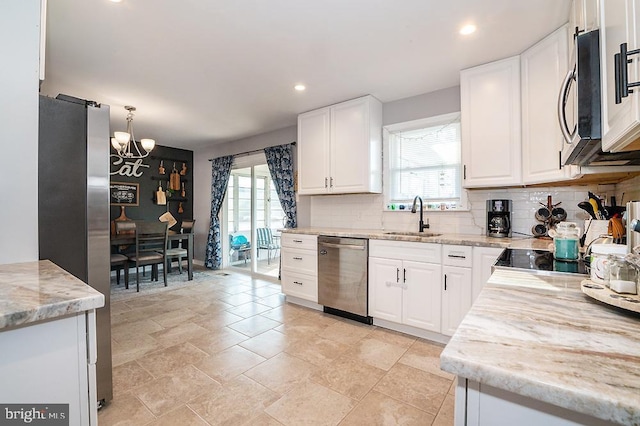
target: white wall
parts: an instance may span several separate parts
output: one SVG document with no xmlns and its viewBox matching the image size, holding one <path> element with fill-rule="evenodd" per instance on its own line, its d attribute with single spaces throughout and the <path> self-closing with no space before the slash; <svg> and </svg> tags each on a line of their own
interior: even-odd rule
<svg viewBox="0 0 640 426">
<path fill-rule="evenodd" d="M 194 206 L 194 218 L 196 222 L 194 246 L 194 257 L 198 260 L 203 261 L 205 255 L 208 232 L 210 225 L 211 193 L 211 164 L 208 160 L 214 158 L 262 149 L 266 147 L 290 143 L 297 140 L 297 125 L 227 143 L 194 149 Z M 305 209 L 305 205 L 308 210 L 308 201 L 303 200 L 298 206 L 299 215 L 309 218 L 309 213 Z M 301 226 L 308 226 L 308 222 Z"/>
<path fill-rule="evenodd" d="M 0 127 L 2 131 L 2 142 L 3 162 L 0 168 L 0 197 L 3 201 L 0 211 L 0 224 L 2 224 L 2 237 L 0 241 L 0 264 L 38 260 L 38 252 L 38 115 L 39 58 L 40 32 L 40 0 L 3 0 L 0 15 L 0 51 L 3 57 L 3 64 L 0 68 Z"/>
</svg>

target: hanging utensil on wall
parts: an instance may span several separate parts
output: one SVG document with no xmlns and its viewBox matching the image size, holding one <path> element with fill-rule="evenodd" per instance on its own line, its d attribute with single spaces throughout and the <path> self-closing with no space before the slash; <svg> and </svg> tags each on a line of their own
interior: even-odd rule
<svg viewBox="0 0 640 426">
<path fill-rule="evenodd" d="M 176 191 L 180 191 L 180 175 L 175 166 L 175 161 L 173 164 L 173 168 L 170 177 L 170 189 Z"/>
<path fill-rule="evenodd" d="M 185 182 L 182 182 L 181 185 L 182 185 L 181 190 L 181 197 L 185 198 L 186 196 Z"/>
<path fill-rule="evenodd" d="M 160 163 L 158 170 L 158 172 L 160 175 L 164 175 L 165 173 L 165 169 L 163 165 L 163 160 L 161 160 Z"/>
<path fill-rule="evenodd" d="M 184 213 L 183 204 L 182 202 L 179 202 L 178 211 L 179 215 L 180 214 Z"/>
<path fill-rule="evenodd" d="M 166 195 L 161 185 L 162 183 L 160 180 L 158 189 L 156 193 L 156 201 L 157 205 L 166 205 L 167 201 L 166 200 Z"/>
<path fill-rule="evenodd" d="M 180 174 L 181 176 L 185 176 L 187 172 L 187 168 L 186 163 L 183 162 L 182 165 L 182 169 L 181 167 Z"/>
</svg>

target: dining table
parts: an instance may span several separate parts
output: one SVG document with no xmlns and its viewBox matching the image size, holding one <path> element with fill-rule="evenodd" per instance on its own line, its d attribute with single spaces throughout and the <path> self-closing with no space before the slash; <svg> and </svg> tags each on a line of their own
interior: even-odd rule
<svg viewBox="0 0 640 426">
<path fill-rule="evenodd" d="M 187 258 L 188 262 L 188 280 L 193 280 L 193 233 L 180 233 L 170 230 L 168 233 L 168 242 L 177 241 L 187 241 L 187 250 L 188 254 Z M 111 235 L 110 240 L 111 246 L 136 245 L 136 237 L 134 233 L 127 234 Z"/>
</svg>

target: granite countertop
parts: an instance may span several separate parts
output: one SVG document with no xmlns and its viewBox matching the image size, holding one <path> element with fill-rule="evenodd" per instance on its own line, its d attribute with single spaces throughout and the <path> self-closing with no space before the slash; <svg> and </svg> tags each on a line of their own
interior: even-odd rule
<svg viewBox="0 0 640 426">
<path fill-rule="evenodd" d="M 602 304 L 584 295 L 580 289 L 580 281 L 584 278 L 570 275 L 557 275 L 545 276 L 510 270 L 496 270 L 441 355 L 441 368 L 445 371 L 482 383 L 606 420 L 624 424 L 640 424 L 640 316 Z"/>
<path fill-rule="evenodd" d="M 481 235 L 446 233 L 441 234 L 426 232 L 422 233 L 385 230 L 351 229 L 333 228 L 296 228 L 292 229 L 282 229 L 281 232 L 286 233 L 361 238 L 401 241 L 405 241 L 446 244 L 504 248 L 509 247 L 540 249 L 547 249 L 551 240 L 536 239 L 532 237 L 497 238 Z"/>
<path fill-rule="evenodd" d="M 0 265 L 0 330 L 15 326 L 20 326 L 34 322 L 89 310 L 104 306 L 104 295 L 48 260 Z"/>
</svg>

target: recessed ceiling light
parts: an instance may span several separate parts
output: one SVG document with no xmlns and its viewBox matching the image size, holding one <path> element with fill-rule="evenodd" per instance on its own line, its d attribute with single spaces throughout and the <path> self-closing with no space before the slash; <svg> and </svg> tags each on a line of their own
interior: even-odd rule
<svg viewBox="0 0 640 426">
<path fill-rule="evenodd" d="M 475 32 L 476 30 L 476 26 L 472 24 L 469 24 L 462 27 L 459 32 L 462 35 L 469 35 Z"/>
<path fill-rule="evenodd" d="M 306 90 L 306 86 L 302 84 L 296 84 L 294 87 L 295 90 L 298 91 L 302 91 Z"/>
<path fill-rule="evenodd" d="M 123 1 L 124 0 L 109 0 L 114 3 L 119 3 Z"/>
</svg>

